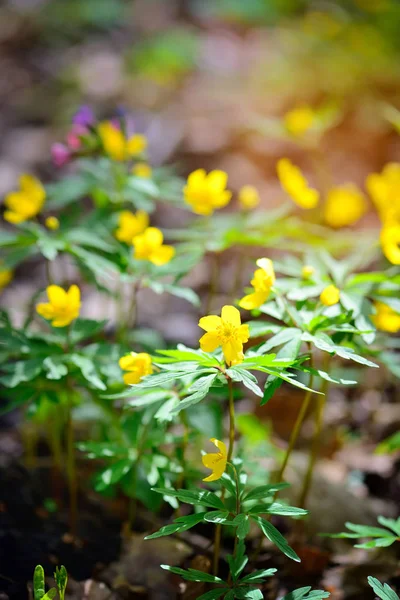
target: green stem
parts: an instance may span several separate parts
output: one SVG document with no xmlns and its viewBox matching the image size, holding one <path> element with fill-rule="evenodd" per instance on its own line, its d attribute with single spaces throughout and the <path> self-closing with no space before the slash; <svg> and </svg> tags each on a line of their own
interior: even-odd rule
<svg viewBox="0 0 400 600">
<path fill-rule="evenodd" d="M 235 435 L 235 413 L 234 409 L 233 386 L 233 381 L 226 375 L 228 383 L 229 403 L 229 444 L 227 458 L 227 462 L 230 462 L 233 454 Z M 222 528 L 220 524 L 217 524 L 215 531 L 214 545 L 213 566 L 213 573 L 217 577 L 220 554 L 221 538 L 221 532 Z M 221 500 L 224 501 L 225 495 L 225 488 L 223 488 L 221 494 Z"/>
<path fill-rule="evenodd" d="M 298 506 L 303 508 L 305 507 L 312 483 L 314 469 L 319 453 L 322 430 L 323 426 L 323 418 L 329 384 L 328 380 L 324 380 L 321 390 L 322 394 L 318 396 L 316 413 L 315 414 L 315 425 L 314 434 L 312 442 L 307 471 L 303 483 L 303 487 L 299 499 Z M 329 363 L 329 354 L 327 363 Z"/>
<path fill-rule="evenodd" d="M 78 490 L 76 472 L 73 423 L 72 414 L 73 405 L 71 395 L 71 391 L 69 391 L 67 414 L 67 473 L 69 490 L 70 508 L 70 532 L 74 539 L 76 535 L 77 515 L 77 496 Z"/>
<path fill-rule="evenodd" d="M 240 491 L 239 480 L 237 472 L 235 467 L 232 463 L 231 465 L 234 473 L 236 488 L 236 515 L 240 514 L 241 507 L 240 498 Z M 236 534 L 235 536 L 233 553 L 233 557 L 235 557 L 237 552 L 238 538 Z M 232 575 L 230 571 L 228 579 L 228 584 L 230 584 L 232 580 Z"/>
<path fill-rule="evenodd" d="M 50 260 L 46 260 L 45 262 L 46 274 L 48 285 L 49 286 L 53 284 L 54 282 L 51 271 L 51 262 Z"/>
<path fill-rule="evenodd" d="M 133 287 L 133 291 L 130 304 L 128 310 L 127 318 L 126 323 L 126 328 L 127 332 L 131 327 L 132 329 L 135 327 L 137 319 L 137 294 L 140 288 L 141 282 L 139 280 L 134 283 Z"/>
</svg>

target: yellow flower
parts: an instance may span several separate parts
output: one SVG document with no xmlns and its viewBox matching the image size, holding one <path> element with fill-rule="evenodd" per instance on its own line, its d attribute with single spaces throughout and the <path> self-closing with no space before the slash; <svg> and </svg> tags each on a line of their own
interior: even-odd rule
<svg viewBox="0 0 400 600">
<path fill-rule="evenodd" d="M 318 204 L 319 198 L 319 192 L 309 186 L 300 169 L 296 166 L 287 158 L 281 158 L 277 164 L 277 173 L 283 188 L 300 207 L 307 209 L 313 208 Z"/>
<path fill-rule="evenodd" d="M 145 136 L 138 134 L 136 134 L 127 139 L 126 138 L 122 130 L 109 121 L 106 121 L 99 124 L 97 130 L 105 152 L 113 159 L 117 161 L 123 161 L 140 154 L 147 148 L 147 140 Z"/>
<path fill-rule="evenodd" d="M 11 270 L 2 268 L 0 264 L 0 291 L 1 291 L 9 284 L 13 277 L 13 271 Z"/>
<path fill-rule="evenodd" d="M 302 269 L 302 277 L 303 279 L 307 279 L 311 278 L 314 274 L 315 270 L 313 266 L 309 265 L 304 265 Z"/>
<path fill-rule="evenodd" d="M 128 372 L 123 375 L 124 384 L 128 385 L 138 384 L 142 377 L 152 374 L 153 372 L 151 356 L 146 353 L 138 353 L 132 352 L 120 358 L 119 363 L 120 368 L 124 371 Z"/>
<path fill-rule="evenodd" d="M 60 224 L 58 218 L 54 216 L 50 216 L 46 218 L 45 223 L 46 227 L 51 230 L 58 230 L 60 226 Z"/>
<path fill-rule="evenodd" d="M 331 306 L 338 303 L 340 299 L 340 291 L 335 285 L 331 284 L 322 291 L 320 295 L 320 301 L 326 306 Z"/>
<path fill-rule="evenodd" d="M 190 174 L 187 181 L 187 184 L 184 188 L 184 197 L 186 202 L 191 205 L 194 212 L 201 215 L 211 215 L 215 209 L 221 208 L 227 205 L 231 199 L 232 193 L 226 189 L 227 181 L 227 175 L 224 171 L 218 170 L 214 170 L 207 174 L 204 169 L 198 169 Z"/>
<path fill-rule="evenodd" d="M 148 227 L 142 234 L 138 235 L 133 238 L 134 252 L 134 259 L 147 260 L 158 266 L 164 265 L 170 261 L 176 253 L 174 247 L 167 245 L 163 245 L 163 235 L 161 231 L 154 227 Z"/>
<path fill-rule="evenodd" d="M 247 210 L 251 210 L 258 206 L 260 202 L 260 197 L 258 191 L 254 186 L 250 185 L 244 185 L 239 191 L 238 199 L 242 209 Z"/>
<path fill-rule="evenodd" d="M 225 444 L 221 441 L 215 438 L 211 438 L 210 441 L 218 448 L 219 452 L 217 453 L 208 453 L 202 456 L 202 461 L 204 466 L 212 470 L 212 473 L 207 477 L 202 480 L 208 482 L 211 481 L 215 481 L 221 478 L 225 471 L 227 463 L 227 449 Z"/>
<path fill-rule="evenodd" d="M 346 184 L 331 189 L 327 195 L 324 210 L 324 218 L 326 223 L 332 227 L 339 228 L 354 224 L 363 216 L 367 209 L 366 199 L 359 189 L 354 184 Z"/>
<path fill-rule="evenodd" d="M 222 308 L 221 317 L 213 315 L 202 317 L 199 322 L 199 326 L 207 332 L 201 337 L 199 341 L 201 349 L 206 352 L 213 352 L 217 347 L 221 346 L 227 365 L 237 364 L 243 361 L 244 357 L 243 352 L 243 343 L 247 342 L 249 338 L 249 330 L 248 325 L 242 325 L 239 310 L 232 306 L 227 305 Z"/>
<path fill-rule="evenodd" d="M 273 264 L 271 260 L 267 258 L 260 258 L 256 263 L 260 268 L 256 270 L 250 283 L 254 289 L 254 292 L 245 296 L 240 300 L 239 305 L 242 309 L 251 310 L 257 308 L 264 304 L 268 297 L 271 289 L 275 282 L 275 274 Z"/>
<path fill-rule="evenodd" d="M 385 224 L 392 221 L 400 221 L 400 163 L 393 163 L 386 164 L 381 173 L 382 174 L 374 173 L 370 174 L 367 178 L 366 183 L 367 190 L 373 201 L 376 207 L 382 222 Z"/>
<path fill-rule="evenodd" d="M 127 210 L 121 212 L 119 215 L 118 228 L 115 232 L 115 236 L 119 241 L 131 244 L 134 237 L 142 233 L 149 226 L 149 217 L 146 212 L 139 210 L 135 214 Z"/>
<path fill-rule="evenodd" d="M 56 285 L 49 285 L 46 290 L 49 301 L 49 303 L 41 303 L 36 306 L 37 313 L 46 319 L 51 320 L 54 327 L 64 327 L 68 325 L 79 316 L 80 308 L 81 304 L 80 299 L 80 291 L 77 285 L 72 285 L 67 292 L 62 288 Z"/>
<path fill-rule="evenodd" d="M 400 264 L 400 224 L 392 223 L 394 224 L 390 224 L 384 225 L 381 231 L 380 238 L 381 245 L 383 253 L 388 260 L 393 264 L 398 265 Z"/>
<path fill-rule="evenodd" d="M 138 162 L 132 169 L 132 174 L 142 178 L 151 178 L 152 174 L 152 169 L 149 164 L 148 164 L 144 162 Z"/>
<path fill-rule="evenodd" d="M 20 187 L 19 191 L 9 193 L 6 197 L 4 202 L 7 209 L 4 213 L 4 219 L 9 222 L 15 224 L 21 223 L 34 217 L 39 213 L 43 206 L 46 195 L 45 191 L 40 181 L 33 176 L 26 174 L 20 176 L 19 181 Z"/>
<path fill-rule="evenodd" d="M 305 105 L 306 106 L 300 106 L 288 112 L 284 116 L 284 124 L 286 129 L 289 133 L 295 137 L 301 137 L 305 133 L 312 127 L 314 120 L 314 113 L 313 109 L 309 106 Z"/>
<path fill-rule="evenodd" d="M 391 333 L 397 333 L 400 329 L 400 314 L 394 311 L 391 307 L 386 304 L 382 302 L 378 302 L 373 303 L 377 313 L 370 317 L 377 329 Z"/>
</svg>

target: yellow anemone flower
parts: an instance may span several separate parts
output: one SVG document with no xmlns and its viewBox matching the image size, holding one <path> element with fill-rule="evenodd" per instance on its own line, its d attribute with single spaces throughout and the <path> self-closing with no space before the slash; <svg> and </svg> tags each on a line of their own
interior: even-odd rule
<svg viewBox="0 0 400 600">
<path fill-rule="evenodd" d="M 269 258 L 261 258 L 256 261 L 256 263 L 260 268 L 256 270 L 250 283 L 254 289 L 254 292 L 243 297 L 239 302 L 240 307 L 247 310 L 251 310 L 260 307 L 266 301 L 275 282 L 275 275 L 273 263 Z"/>
<path fill-rule="evenodd" d="M 150 165 L 144 162 L 138 162 L 132 169 L 132 174 L 136 175 L 137 177 L 146 178 L 151 178 L 152 174 L 152 169 Z"/>
<path fill-rule="evenodd" d="M 8 269 L 4 269 L 0 264 L 0 292 L 10 283 L 13 278 L 13 271 Z"/>
<path fill-rule="evenodd" d="M 388 224 L 383 227 L 381 231 L 380 238 L 381 245 L 383 253 L 388 260 L 393 264 L 398 265 L 400 264 L 400 224 L 395 223 L 391 224 Z"/>
<path fill-rule="evenodd" d="M 244 185 L 239 191 L 238 197 L 241 208 L 245 210 L 251 210 L 255 208 L 259 205 L 260 201 L 260 197 L 258 191 L 254 186 L 250 185 Z"/>
<path fill-rule="evenodd" d="M 312 126 L 314 121 L 315 114 L 312 108 L 307 105 L 303 105 L 305 106 L 300 106 L 291 110 L 284 115 L 284 125 L 288 133 L 295 137 L 300 137 L 306 133 Z"/>
<path fill-rule="evenodd" d="M 331 306 L 338 303 L 340 299 L 340 291 L 335 285 L 331 284 L 322 291 L 320 295 L 320 301 L 326 306 Z"/>
<path fill-rule="evenodd" d="M 232 193 L 226 189 L 227 181 L 227 175 L 224 171 L 218 170 L 214 170 L 207 174 L 204 169 L 198 169 L 190 174 L 187 180 L 187 184 L 184 188 L 184 199 L 190 205 L 196 214 L 205 215 L 211 215 L 215 209 L 221 208 L 227 205 L 231 199 Z"/>
<path fill-rule="evenodd" d="M 373 173 L 369 175 L 366 180 L 366 188 L 375 205 L 381 220 L 385 224 L 394 220 L 400 222 L 400 163 L 392 163 L 386 164 L 381 173 Z"/>
<path fill-rule="evenodd" d="M 304 265 L 302 268 L 302 278 L 305 279 L 310 279 L 314 274 L 315 270 L 313 266 L 309 265 Z"/>
<path fill-rule="evenodd" d="M 124 371 L 128 371 L 123 376 L 124 383 L 128 385 L 138 384 L 142 377 L 152 374 L 153 372 L 151 356 L 146 353 L 138 353 L 132 352 L 120 358 L 119 363 L 120 368 Z"/>
<path fill-rule="evenodd" d="M 309 209 L 313 208 L 318 204 L 319 198 L 319 192 L 309 186 L 300 169 L 296 166 L 287 158 L 281 158 L 277 164 L 277 171 L 282 187 L 286 192 L 294 201 L 297 205 L 305 209 Z"/>
<path fill-rule="evenodd" d="M 205 467 L 211 469 L 212 473 L 207 477 L 202 480 L 208 482 L 215 481 L 221 478 L 225 471 L 227 463 L 227 449 L 225 443 L 215 438 L 211 438 L 210 441 L 218 448 L 219 452 L 217 453 L 208 453 L 202 456 L 202 462 Z"/>
<path fill-rule="evenodd" d="M 45 221 L 45 225 L 48 229 L 53 230 L 58 230 L 60 226 L 60 224 L 58 218 L 54 216 L 48 216 Z"/>
<path fill-rule="evenodd" d="M 365 213 L 367 209 L 366 199 L 360 190 L 354 184 L 346 184 L 331 189 L 327 195 L 324 210 L 324 220 L 329 226 L 337 228 L 348 226 L 357 222 Z"/>
<path fill-rule="evenodd" d="M 4 213 L 4 219 L 10 223 L 17 224 L 33 218 L 41 211 L 45 200 L 46 194 L 41 182 L 35 177 L 28 174 L 24 174 L 19 177 L 20 190 L 8 194 L 5 198 L 4 202 L 7 210 Z"/>
<path fill-rule="evenodd" d="M 140 210 L 135 213 L 125 210 L 119 214 L 118 228 L 115 232 L 115 236 L 119 241 L 131 244 L 134 237 L 142 233 L 149 226 L 149 217 L 147 213 Z"/>
<path fill-rule="evenodd" d="M 373 303 L 376 310 L 376 314 L 371 315 L 371 319 L 377 329 L 391 333 L 397 333 L 400 329 L 400 315 L 388 305 L 382 302 L 378 302 Z"/>
<path fill-rule="evenodd" d="M 147 148 L 147 140 L 145 136 L 140 134 L 136 134 L 127 139 L 122 130 L 109 121 L 106 121 L 99 124 L 97 128 L 98 133 L 105 152 L 114 160 L 119 161 L 124 161 L 141 154 Z"/>
<path fill-rule="evenodd" d="M 161 231 L 154 227 L 148 227 L 143 233 L 134 237 L 132 242 L 134 246 L 134 258 L 140 260 L 148 260 L 158 266 L 164 265 L 170 261 L 175 254 L 175 249 L 171 246 L 163 244 L 163 235 Z"/>
<path fill-rule="evenodd" d="M 216 348 L 221 347 L 227 364 L 230 365 L 238 364 L 244 360 L 243 345 L 249 338 L 249 330 L 248 325 L 242 324 L 239 310 L 232 306 L 227 305 L 222 308 L 221 317 L 213 315 L 202 317 L 199 321 L 199 326 L 207 332 L 199 340 L 201 350 L 208 352 L 213 352 Z"/>
<path fill-rule="evenodd" d="M 64 327 L 68 325 L 79 316 L 80 308 L 81 304 L 80 299 L 80 291 L 77 285 L 72 285 L 67 292 L 59 286 L 55 285 L 49 285 L 46 290 L 49 301 L 48 303 L 41 303 L 36 306 L 37 313 L 46 319 L 52 321 L 52 326 L 57 327 Z"/>
</svg>

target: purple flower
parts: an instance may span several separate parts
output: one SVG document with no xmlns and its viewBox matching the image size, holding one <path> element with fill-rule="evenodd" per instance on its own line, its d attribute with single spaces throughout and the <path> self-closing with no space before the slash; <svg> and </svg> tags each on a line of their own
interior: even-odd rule
<svg viewBox="0 0 400 600">
<path fill-rule="evenodd" d="M 69 161 L 71 157 L 71 153 L 69 149 L 64 144 L 60 143 L 54 143 L 51 148 L 51 153 L 54 164 L 58 167 L 62 167 L 64 165 Z"/>
<path fill-rule="evenodd" d="M 72 120 L 73 125 L 79 125 L 85 127 L 89 127 L 95 123 L 95 117 L 93 112 L 91 108 L 86 105 L 82 105 L 75 114 Z"/>
</svg>

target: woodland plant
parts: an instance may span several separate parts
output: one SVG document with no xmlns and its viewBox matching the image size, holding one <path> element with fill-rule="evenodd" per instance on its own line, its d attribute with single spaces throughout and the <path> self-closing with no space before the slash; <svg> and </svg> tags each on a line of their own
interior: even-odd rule
<svg viewBox="0 0 400 600">
<path fill-rule="evenodd" d="M 79 537 L 77 457 L 95 461 L 92 483 L 96 491 L 107 496 L 122 491 L 129 499 L 124 533 L 134 528 L 141 503 L 155 513 L 167 503 L 176 516 L 146 539 L 178 534 L 197 526 L 213 526 L 212 573 L 174 566 L 161 565 L 184 579 L 211 584 L 201 599 L 262 598 L 265 580 L 276 573 L 275 567 L 254 571 L 251 558 L 266 540 L 293 562 L 301 559 L 272 521 L 274 516 L 305 519 L 330 386 L 355 386 L 354 365 L 360 382 L 364 369 L 385 366 L 394 377 L 400 377 L 399 357 L 392 334 L 400 330 L 400 276 L 397 269 L 398 219 L 391 195 L 399 174 L 393 165 L 368 179 L 367 188 L 382 221 L 381 254 L 377 237 L 360 241 L 348 227 L 358 221 L 369 207 L 365 194 L 352 184 L 330 185 L 317 143 L 325 131 L 341 117 L 337 107 L 295 107 L 278 124 L 274 131 L 304 148 L 316 164 L 318 186 L 314 186 L 288 158 L 280 159 L 276 168 L 284 191 L 294 202 L 273 211 L 264 211 L 258 190 L 248 182 L 237 193 L 238 211 L 221 211 L 234 200 L 225 171 L 196 169 L 184 183 L 171 168 L 149 165 L 146 135 L 136 131 L 127 115 L 97 122 L 91 110 L 84 106 L 75 117 L 65 142 L 52 147 L 55 166 L 65 168 L 58 181 L 45 185 L 28 173 L 20 178 L 20 188 L 6 196 L 4 218 L 9 225 L 1 234 L 0 289 L 9 285 L 18 266 L 40 255 L 45 265 L 46 284 L 34 290 L 21 323 L 4 310 L 1 315 L 2 361 L 0 381 L 7 401 L 4 411 L 23 408 L 22 429 L 45 431 L 58 478 L 66 471 L 70 495 L 70 534 Z M 282 385 L 294 387 L 304 396 L 286 448 L 275 448 L 276 466 L 270 474 L 255 466 L 250 453 L 242 451 L 243 416 L 239 400 L 249 394 L 264 406 Z M 178 343 L 176 348 L 167 347 L 158 332 L 137 327 L 142 288 L 173 295 L 191 303 L 198 312 L 199 336 L 194 349 Z M 286 503 L 284 478 L 309 410 L 315 420 L 308 461 L 296 507 Z M 180 282 L 205 256 L 211 260 L 210 290 L 203 307 L 196 292 Z M 160 230 L 152 216 L 160 202 L 194 212 L 185 228 Z M 112 298 L 115 317 L 112 322 L 82 316 L 90 312 L 88 290 Z M 225 303 L 219 303 L 221 258 L 226 250 L 232 250 L 236 261 Z M 302 587 L 287 594 L 286 600 L 326 599 L 328 592 Z M 35 466 L 35 435 L 25 436 L 27 465 Z M 392 596 L 376 579 L 370 584 L 383 600 Z M 250 429 L 266 430 L 253 414 Z M 199 455 L 210 439 L 216 450 Z M 293 214 L 297 206 L 306 210 L 307 216 Z M 257 249 L 255 260 L 249 258 L 248 249 Z M 364 538 L 363 532 L 352 525 L 352 532 Z M 85 435 L 76 425 L 83 420 Z"/>
</svg>

